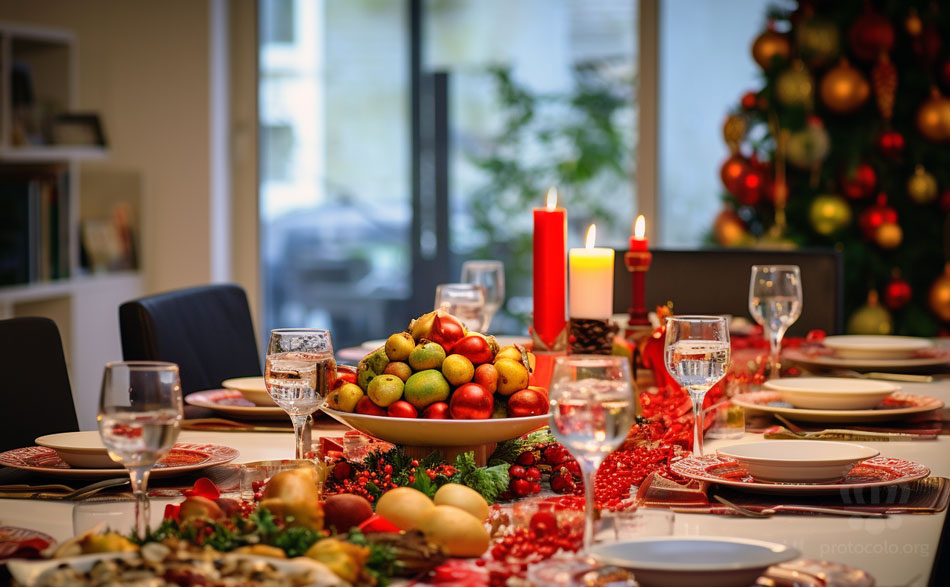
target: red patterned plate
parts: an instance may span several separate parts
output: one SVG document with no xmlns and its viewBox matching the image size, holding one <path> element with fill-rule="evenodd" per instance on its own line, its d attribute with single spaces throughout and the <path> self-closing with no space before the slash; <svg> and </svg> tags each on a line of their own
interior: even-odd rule
<svg viewBox="0 0 950 587">
<path fill-rule="evenodd" d="M 735 461 L 711 455 L 702 457 L 690 456 L 671 463 L 670 469 L 680 476 L 750 491 L 766 493 L 811 494 L 833 493 L 845 490 L 897 485 L 914 481 L 927 477 L 931 473 L 929 468 L 916 462 L 890 457 L 876 457 L 865 460 L 856 465 L 843 480 L 833 483 L 784 483 L 760 481 L 753 478 Z"/>
<path fill-rule="evenodd" d="M 84 478 L 99 478 L 120 477 L 128 474 L 124 468 L 102 469 L 73 468 L 61 459 L 53 448 L 34 446 L 7 451 L 0 454 L 0 465 L 32 471 L 52 476 Z M 219 445 L 187 443 L 177 443 L 168 456 L 157 464 L 152 470 L 150 476 L 154 478 L 169 477 L 229 462 L 238 457 L 240 453 L 236 449 Z"/>
<path fill-rule="evenodd" d="M 876 408 L 857 410 L 833 410 L 796 408 L 783 401 L 780 392 L 769 391 L 738 394 L 732 399 L 733 403 L 748 410 L 782 415 L 793 420 L 812 422 L 872 422 L 898 420 L 917 414 L 937 410 L 944 407 L 944 403 L 938 399 L 926 396 L 921 396 L 897 392 L 887 397 Z"/>
<path fill-rule="evenodd" d="M 288 420 L 287 413 L 278 407 L 261 407 L 246 399 L 240 391 L 224 389 L 191 393 L 184 397 L 184 401 L 190 405 L 205 407 L 238 418 L 252 420 Z"/>
<path fill-rule="evenodd" d="M 0 529 L 0 560 L 11 558 L 40 558 L 40 552 L 56 542 L 53 537 L 45 533 L 30 529 L 3 525 Z"/>
</svg>

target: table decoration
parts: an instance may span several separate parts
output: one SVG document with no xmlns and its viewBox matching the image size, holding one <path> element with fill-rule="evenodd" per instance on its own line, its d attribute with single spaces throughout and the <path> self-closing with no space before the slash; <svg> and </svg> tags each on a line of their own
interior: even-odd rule
<svg viewBox="0 0 950 587">
<path fill-rule="evenodd" d="M 649 327 L 650 323 L 646 312 L 645 283 L 646 273 L 649 269 L 652 259 L 652 255 L 648 249 L 648 241 L 645 236 L 645 219 L 644 215 L 639 215 L 636 220 L 633 234 L 630 238 L 630 250 L 624 254 L 625 264 L 631 275 L 631 304 L 624 336 L 629 338 Z"/>
<path fill-rule="evenodd" d="M 557 205 L 557 190 L 553 187 L 548 190 L 546 198 L 546 208 L 533 208 L 534 231 L 533 236 L 533 311 L 531 331 L 537 351 L 563 351 L 567 346 L 566 317 L 565 311 L 567 274 L 565 259 L 567 236 L 566 210 Z"/>
<path fill-rule="evenodd" d="M 611 354 L 613 346 L 613 339 L 619 328 L 610 320 L 613 313 L 613 266 L 615 253 L 613 249 L 595 246 L 596 238 L 596 225 L 592 224 L 588 230 L 584 248 L 571 248 L 568 253 L 570 295 L 569 299 L 570 305 L 569 311 L 570 321 L 569 350 L 574 354 Z"/>
</svg>

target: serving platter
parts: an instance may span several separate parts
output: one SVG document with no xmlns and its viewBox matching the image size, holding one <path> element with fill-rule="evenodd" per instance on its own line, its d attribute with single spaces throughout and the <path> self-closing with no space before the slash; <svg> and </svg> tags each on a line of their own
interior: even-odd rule
<svg viewBox="0 0 950 587">
<path fill-rule="evenodd" d="M 261 407 L 246 399 L 239 390 L 219 389 L 191 393 L 184 397 L 185 404 L 208 408 L 215 411 L 242 419 L 251 420 L 287 420 L 287 413 L 277 406 L 269 407 Z"/>
<path fill-rule="evenodd" d="M 783 401 L 781 393 L 776 391 L 762 391 L 739 394 L 733 397 L 731 401 L 747 410 L 773 414 L 779 414 L 793 420 L 809 422 L 841 423 L 846 422 L 875 422 L 899 420 L 915 415 L 944 408 L 944 403 L 938 399 L 926 396 L 913 395 L 899 392 L 891 394 L 883 400 L 881 404 L 872 409 L 848 410 L 809 409 L 796 408 Z"/>
<path fill-rule="evenodd" d="M 773 482 L 756 479 L 733 459 L 717 456 L 708 455 L 703 457 L 691 456 L 672 462 L 670 467 L 673 472 L 684 477 L 731 487 L 752 492 L 782 494 L 824 494 L 904 484 L 928 477 L 931 469 L 921 464 L 903 459 L 879 456 L 862 461 L 852 468 L 844 478 L 839 481 L 831 483 L 811 483 Z"/>
</svg>

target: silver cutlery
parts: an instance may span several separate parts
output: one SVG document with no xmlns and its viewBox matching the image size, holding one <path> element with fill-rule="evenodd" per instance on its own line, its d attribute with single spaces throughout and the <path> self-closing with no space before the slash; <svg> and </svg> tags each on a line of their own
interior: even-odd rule
<svg viewBox="0 0 950 587">
<path fill-rule="evenodd" d="M 718 495 L 714 495 L 714 499 L 724 505 L 745 516 L 753 518 L 767 518 L 782 511 L 789 512 L 804 512 L 843 516 L 878 518 L 887 517 L 884 513 L 815 506 L 797 505 L 778 505 L 758 511 L 749 509 L 734 503 Z"/>
<path fill-rule="evenodd" d="M 819 431 L 806 431 L 779 414 L 775 414 L 776 418 L 785 425 L 776 432 L 768 433 L 767 438 L 786 438 L 820 440 L 851 441 L 906 441 L 933 440 L 937 439 L 937 434 L 921 434 L 842 429 L 827 429 Z"/>
<path fill-rule="evenodd" d="M 109 478 L 72 490 L 69 486 L 55 484 L 34 486 L 23 484 L 0 486 L 0 498 L 20 498 L 62 500 L 76 500 L 87 497 L 106 489 L 120 487 L 130 483 L 129 478 Z"/>
</svg>

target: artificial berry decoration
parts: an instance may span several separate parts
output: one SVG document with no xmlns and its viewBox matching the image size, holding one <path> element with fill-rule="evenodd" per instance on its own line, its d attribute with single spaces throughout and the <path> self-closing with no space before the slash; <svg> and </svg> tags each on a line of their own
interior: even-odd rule
<svg viewBox="0 0 950 587">
<path fill-rule="evenodd" d="M 573 477 L 567 469 L 562 467 L 552 474 L 550 482 L 552 490 L 560 494 L 572 494 L 576 489 L 576 484 Z"/>
<path fill-rule="evenodd" d="M 557 444 L 553 444 L 544 450 L 543 455 L 543 459 L 546 464 L 554 467 L 572 459 L 571 455 L 563 445 Z"/>
<path fill-rule="evenodd" d="M 524 467 L 519 465 L 515 465 L 509 468 L 509 476 L 513 479 L 517 479 L 525 477 L 526 471 Z"/>
<path fill-rule="evenodd" d="M 348 461 L 341 461 L 334 466 L 332 472 L 335 479 L 339 481 L 342 481 L 351 477 L 353 472 L 353 467 Z"/>
<path fill-rule="evenodd" d="M 524 477 L 527 480 L 533 482 L 539 481 L 541 477 L 540 470 L 536 467 L 530 467 L 525 470 Z"/>
<path fill-rule="evenodd" d="M 531 492 L 531 483 L 525 479 L 519 478 L 511 481 L 509 488 L 513 495 L 520 497 L 528 496 Z"/>
<path fill-rule="evenodd" d="M 523 453 L 518 457 L 516 461 L 519 465 L 526 466 L 530 466 L 535 464 L 535 457 L 533 452 L 528 451 Z"/>
<path fill-rule="evenodd" d="M 531 518 L 529 522 L 529 529 L 539 536 L 545 536 L 553 533 L 556 534 L 558 529 L 557 517 L 551 511 L 537 511 Z"/>
<path fill-rule="evenodd" d="M 569 473 L 576 477 L 581 477 L 582 473 L 579 464 L 576 460 L 571 460 L 562 464 L 563 467 L 567 469 Z"/>
</svg>

